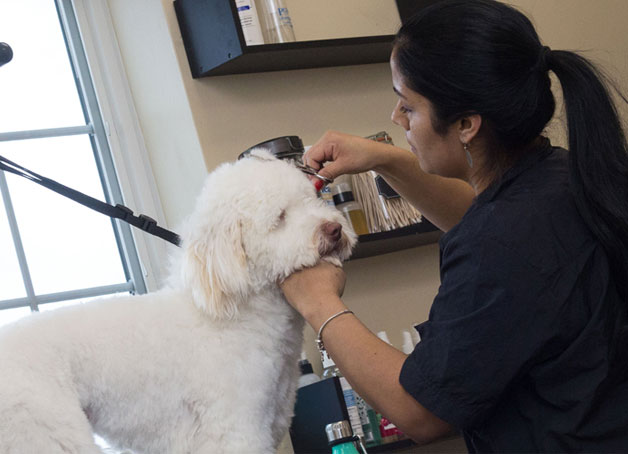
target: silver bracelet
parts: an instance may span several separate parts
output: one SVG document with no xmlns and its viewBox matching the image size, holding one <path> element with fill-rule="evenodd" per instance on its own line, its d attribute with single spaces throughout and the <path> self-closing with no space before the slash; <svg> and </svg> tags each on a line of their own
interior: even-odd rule
<svg viewBox="0 0 628 454">
<path fill-rule="evenodd" d="M 353 314 L 353 311 L 349 310 L 343 310 L 333 315 L 326 320 L 321 326 L 318 331 L 316 342 L 317 347 L 321 355 L 322 360 L 324 360 L 324 355 L 325 349 L 324 344 L 322 338 L 322 334 L 323 330 L 329 322 L 338 317 L 344 314 Z"/>
</svg>

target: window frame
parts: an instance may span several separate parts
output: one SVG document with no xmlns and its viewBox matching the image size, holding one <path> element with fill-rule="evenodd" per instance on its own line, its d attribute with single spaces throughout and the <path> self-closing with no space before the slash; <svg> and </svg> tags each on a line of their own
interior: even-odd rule
<svg viewBox="0 0 628 454">
<path fill-rule="evenodd" d="M 56 0 L 72 4 L 78 22 L 85 51 L 91 69 L 95 91 L 99 97 L 99 105 L 106 125 L 111 152 L 126 205 L 137 213 L 145 214 L 156 220 L 159 225 L 168 228 L 143 135 L 117 39 L 107 1 L 103 0 Z M 162 286 L 168 274 L 168 256 L 174 246 L 167 242 L 144 232 L 133 229 L 132 232 L 144 272 L 147 290 L 155 290 Z"/>
<path fill-rule="evenodd" d="M 164 217 L 126 76 L 106 0 L 55 0 L 68 51 L 86 117 L 86 125 L 47 129 L 1 133 L 0 140 L 20 140 L 36 138 L 88 134 L 92 143 L 107 203 L 122 203 L 157 220 L 160 225 L 165 225 Z M 124 291 L 143 293 L 157 288 L 164 279 L 167 248 L 164 241 L 131 228 L 127 223 L 114 220 L 114 232 L 128 282 L 119 284 L 38 295 L 34 291 L 4 173 L 0 171 L 0 186 L 27 296 L 0 301 L 0 310 L 27 306 L 36 311 L 41 304 L 104 295 Z"/>
</svg>

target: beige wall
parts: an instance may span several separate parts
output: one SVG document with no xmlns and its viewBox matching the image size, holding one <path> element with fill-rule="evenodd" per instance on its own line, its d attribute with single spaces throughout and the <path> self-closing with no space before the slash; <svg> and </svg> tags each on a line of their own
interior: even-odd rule
<svg viewBox="0 0 628 454">
<path fill-rule="evenodd" d="M 192 196 L 200 186 L 205 167 L 210 170 L 222 161 L 234 159 L 243 150 L 260 141 L 280 135 L 297 134 L 309 145 L 328 129 L 337 129 L 362 136 L 386 129 L 398 145 L 405 145 L 403 133 L 389 121 L 389 114 L 395 100 L 392 90 L 388 65 L 383 64 L 191 79 L 183 46 L 170 0 L 108 0 L 144 133 L 169 225 L 176 225 L 191 208 Z M 350 262 L 346 267 L 349 279 L 345 295 L 346 302 L 373 331 L 385 329 L 396 346 L 401 346 L 400 330 L 426 318 L 430 304 L 438 288 L 438 247 L 432 245 L 411 250 Z M 531 16 L 544 43 L 555 49 L 586 50 L 586 55 L 603 64 L 628 93 L 628 43 L 625 33 L 625 22 L 628 15 L 628 0 L 514 0 L 512 3 Z M 314 19 L 309 23 L 302 7 L 319 3 L 306 0 L 290 0 L 295 3 L 294 14 L 295 27 L 301 26 L 302 34 L 298 39 L 310 39 L 316 29 L 322 29 L 324 37 L 336 37 L 338 25 Z M 396 17 L 381 12 L 382 0 L 359 0 L 362 5 L 371 3 L 381 19 L 382 33 L 388 33 Z M 349 35 L 358 36 L 375 21 L 355 16 L 360 25 L 349 29 Z M 308 357 L 316 364 L 318 358 L 314 351 L 311 330 L 306 333 Z M 343 17 L 343 23 L 351 23 L 351 14 Z"/>
<path fill-rule="evenodd" d="M 513 0 L 508 2 L 518 8 L 530 18 L 537 29 L 543 43 L 553 49 L 577 51 L 602 67 L 610 77 L 619 83 L 624 93 L 628 93 L 628 38 L 622 30 L 625 26 L 628 15 L 628 0 Z M 557 113 L 549 128 L 550 136 L 555 143 L 566 147 L 564 116 L 562 112 L 560 89 L 556 88 L 555 92 L 561 109 L 557 109 Z M 621 101 L 618 106 L 624 120 L 628 119 L 628 106 Z M 553 87 L 560 87 L 554 76 Z"/>
<path fill-rule="evenodd" d="M 384 64 L 227 76 L 195 80 L 191 78 L 171 0 L 108 0 L 110 10 L 169 226 L 176 226 L 191 208 L 194 196 L 200 187 L 203 175 L 221 162 L 235 159 L 241 151 L 260 141 L 277 136 L 295 134 L 301 136 L 306 144 L 311 144 L 329 128 L 361 135 L 387 130 L 398 145 L 405 145 L 403 132 L 389 122 L 389 114 L 395 100 L 392 90 L 388 65 Z M 351 262 L 345 266 L 349 277 L 344 299 L 372 331 L 387 330 L 394 345 L 401 347 L 401 330 L 426 319 L 431 302 L 439 287 L 437 245 L 414 249 Z M 586 50 L 586 55 L 603 64 L 628 93 L 628 42 L 625 32 L 628 4 L 626 0 L 512 0 L 513 4 L 532 16 L 544 43 L 556 49 Z M 319 19 L 307 9 L 324 1 L 290 0 L 298 39 L 314 39 L 318 30 L 324 38 L 338 37 L 340 28 L 348 37 L 369 34 L 368 29 L 377 27 L 377 34 L 391 33 L 396 27 L 397 17 L 381 9 L 392 6 L 393 0 L 350 0 L 373 8 L 375 16 L 347 7 L 349 0 L 324 0 L 328 5 L 344 5 L 336 18 Z M 321 370 L 313 344 L 313 332 L 307 327 L 305 348 L 316 369 Z M 553 128 L 553 135 L 560 136 L 559 128 Z M 623 105 L 624 119 L 628 112 Z"/>
</svg>

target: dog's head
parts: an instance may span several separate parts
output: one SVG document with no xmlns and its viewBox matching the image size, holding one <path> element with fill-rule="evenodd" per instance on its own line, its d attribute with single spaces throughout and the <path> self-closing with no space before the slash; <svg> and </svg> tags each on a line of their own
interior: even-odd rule
<svg viewBox="0 0 628 454">
<path fill-rule="evenodd" d="M 249 157 L 236 162 L 223 164 L 208 176 L 194 211 L 182 235 L 183 258 L 181 268 L 183 282 L 192 292 L 196 305 L 214 319 L 232 318 L 237 314 L 239 302 L 247 300 L 251 293 L 272 286 L 298 269 L 314 265 L 321 260 L 328 260 L 338 265 L 349 256 L 357 238 L 340 212 L 318 198 L 313 185 L 303 173 L 287 162 L 280 161 L 264 150 L 257 149 Z"/>
</svg>

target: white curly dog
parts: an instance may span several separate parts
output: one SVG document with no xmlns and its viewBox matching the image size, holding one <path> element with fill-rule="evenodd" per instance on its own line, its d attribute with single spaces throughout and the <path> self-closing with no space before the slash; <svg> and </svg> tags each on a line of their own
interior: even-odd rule
<svg viewBox="0 0 628 454">
<path fill-rule="evenodd" d="M 290 424 L 298 379 L 297 363 L 302 344 L 303 319 L 284 299 L 277 282 L 301 268 L 311 266 L 323 259 L 339 264 L 349 256 L 356 239 L 340 212 L 323 204 L 307 177 L 290 164 L 276 159 L 264 150 L 255 150 L 252 157 L 221 165 L 210 174 L 182 236 L 182 251 L 167 288 L 146 295 L 117 297 L 33 315 L 0 331 L 0 454 L 100 454 L 92 433 L 99 434 L 115 448 L 150 454 L 273 453 Z"/>
</svg>

